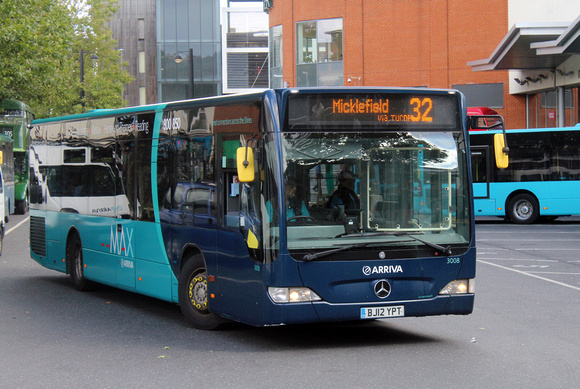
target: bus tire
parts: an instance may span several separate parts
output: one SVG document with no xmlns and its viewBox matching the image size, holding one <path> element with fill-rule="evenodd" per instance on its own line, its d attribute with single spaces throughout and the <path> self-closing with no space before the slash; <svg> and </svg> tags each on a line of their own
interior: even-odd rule
<svg viewBox="0 0 580 389">
<path fill-rule="evenodd" d="M 531 224 L 535 222 L 539 215 L 539 204 L 535 197 L 529 194 L 522 193 L 524 194 L 519 194 L 513 197 L 509 202 L 507 211 L 508 211 L 510 219 L 517 224 Z"/>
<path fill-rule="evenodd" d="M 3 247 L 3 241 L 5 232 L 4 227 L 1 227 L 0 225 L 0 256 L 2 255 Z"/>
<path fill-rule="evenodd" d="M 27 201 L 26 199 L 24 200 L 16 200 L 15 203 L 16 213 L 19 214 L 23 215 L 24 214 L 27 212 Z"/>
<path fill-rule="evenodd" d="M 200 254 L 196 254 L 189 257 L 180 272 L 178 291 L 179 304 L 183 314 L 195 328 L 203 330 L 211 330 L 216 329 L 225 321 L 217 315 L 209 311 L 208 290 L 208 277 L 203 258 Z"/>
<path fill-rule="evenodd" d="M 85 291 L 94 289 L 95 284 L 84 277 L 84 268 L 82 248 L 82 244 L 79 236 L 75 234 L 70 240 L 67 246 L 66 258 L 69 265 L 70 275 L 71 280 L 75 288 L 79 291 Z"/>
</svg>

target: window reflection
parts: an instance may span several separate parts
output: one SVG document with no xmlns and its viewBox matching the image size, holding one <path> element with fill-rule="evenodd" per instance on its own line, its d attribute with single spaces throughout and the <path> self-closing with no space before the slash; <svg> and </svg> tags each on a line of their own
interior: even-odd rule
<svg viewBox="0 0 580 389">
<path fill-rule="evenodd" d="M 330 19 L 297 23 L 296 28 L 297 68 L 297 86 L 322 86 L 343 85 L 343 43 L 343 21 L 340 17 L 339 19 Z"/>
<path fill-rule="evenodd" d="M 367 242 L 371 240 L 400 242 L 401 238 L 376 235 L 380 233 L 404 233 L 425 234 L 426 239 L 434 242 L 465 244 L 468 238 L 468 219 L 469 205 L 466 201 L 468 185 L 459 178 L 464 176 L 459 171 L 465 161 L 459 161 L 463 154 L 457 152 L 458 144 L 463 141 L 460 133 L 399 132 L 372 134 L 289 133 L 284 138 L 285 169 L 284 186 L 293 188 L 292 192 L 285 190 L 287 196 L 285 210 L 286 226 L 288 230 L 288 247 L 292 250 L 333 247 L 337 237 L 355 235 L 349 238 L 349 243 Z M 295 217 L 297 198 L 305 199 L 306 210 L 301 210 L 300 214 L 307 217 Z"/>
</svg>

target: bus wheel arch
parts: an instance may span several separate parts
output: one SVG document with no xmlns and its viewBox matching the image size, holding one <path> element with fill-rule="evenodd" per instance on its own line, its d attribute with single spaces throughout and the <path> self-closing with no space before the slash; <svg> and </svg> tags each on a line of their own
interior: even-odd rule
<svg viewBox="0 0 580 389">
<path fill-rule="evenodd" d="M 207 268 L 203 256 L 199 250 L 195 248 L 189 248 L 184 251 L 182 258 L 181 268 L 179 276 L 178 292 L 179 304 L 183 314 L 194 327 L 203 330 L 210 330 L 217 329 L 220 325 L 224 323 L 224 319 L 209 310 L 208 279 Z"/>
<path fill-rule="evenodd" d="M 512 222 L 519 224 L 531 224 L 535 222 L 540 215 L 539 202 L 536 196 L 532 193 L 528 191 L 519 191 L 511 194 L 506 201 L 505 210 L 506 208 L 506 216 L 510 218 Z"/>
</svg>

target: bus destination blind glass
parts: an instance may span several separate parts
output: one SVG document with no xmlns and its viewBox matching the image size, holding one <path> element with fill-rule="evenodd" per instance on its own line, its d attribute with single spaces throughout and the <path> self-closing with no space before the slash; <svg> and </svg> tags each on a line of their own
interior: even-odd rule
<svg viewBox="0 0 580 389">
<path fill-rule="evenodd" d="M 355 130 L 363 128 L 413 128 L 459 130 L 459 124 L 457 120 L 458 106 L 458 100 L 456 95 L 418 94 L 402 94 L 361 94 L 357 95 L 323 94 L 306 94 L 290 95 L 288 99 L 288 112 L 286 120 L 286 130 L 317 129 L 336 127 L 349 127 Z"/>
</svg>

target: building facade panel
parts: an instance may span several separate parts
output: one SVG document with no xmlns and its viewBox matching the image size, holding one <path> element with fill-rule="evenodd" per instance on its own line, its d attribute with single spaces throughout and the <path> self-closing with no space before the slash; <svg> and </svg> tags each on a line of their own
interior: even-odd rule
<svg viewBox="0 0 580 389">
<path fill-rule="evenodd" d="M 486 72 L 473 72 L 466 62 L 487 56 L 508 31 L 508 2 L 504 0 L 475 1 L 443 0 L 426 1 L 420 0 L 350 0 L 346 1 L 324 0 L 313 2 L 306 0 L 274 0 L 273 7 L 269 10 L 270 26 L 283 26 L 283 79 L 291 86 L 297 86 L 301 74 L 297 74 L 297 23 L 335 18 L 343 18 L 343 85 L 364 86 L 422 86 L 440 88 L 450 88 L 454 85 L 476 84 L 501 84 L 503 107 L 496 110 L 505 117 L 509 128 L 525 127 L 525 101 L 524 97 L 509 95 L 508 71 Z"/>
<path fill-rule="evenodd" d="M 109 24 L 115 38 L 118 42 L 118 46 L 121 51 L 121 61 L 127 62 L 127 71 L 134 77 L 134 81 L 124 88 L 123 97 L 129 106 L 157 103 L 157 87 L 156 38 L 155 0 L 124 0 L 119 2 L 119 7 Z M 145 72 L 139 71 L 140 64 L 139 60 L 144 58 L 145 66 Z M 141 88 L 145 88 L 144 94 Z M 144 95 L 146 99 L 140 98 Z"/>
</svg>

